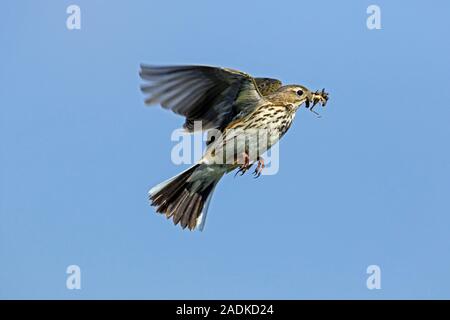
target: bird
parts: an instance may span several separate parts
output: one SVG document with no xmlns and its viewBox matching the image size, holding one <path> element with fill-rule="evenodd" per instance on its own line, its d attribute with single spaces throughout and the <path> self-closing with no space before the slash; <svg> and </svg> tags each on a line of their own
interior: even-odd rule
<svg viewBox="0 0 450 320">
<path fill-rule="evenodd" d="M 316 104 L 326 105 L 329 95 L 324 89 L 314 92 L 302 85 L 283 85 L 280 80 L 272 78 L 255 78 L 244 72 L 228 68 L 204 65 L 169 65 L 165 66 L 141 64 L 139 74 L 143 82 L 140 89 L 145 96 L 145 105 L 158 105 L 186 118 L 183 125 L 184 130 L 191 133 L 197 130 L 206 131 L 208 135 L 206 151 L 200 160 L 188 169 L 150 189 L 148 195 L 151 205 L 155 207 L 157 212 L 164 215 L 176 225 L 180 225 L 182 229 L 203 231 L 210 201 L 215 188 L 220 179 L 226 174 L 237 169 L 236 174 L 244 174 L 255 164 L 254 176 L 258 178 L 265 166 L 262 154 L 271 148 L 289 129 L 298 109 L 302 106 L 317 114 L 313 109 Z M 196 127 L 195 123 L 201 123 L 201 128 Z"/>
</svg>

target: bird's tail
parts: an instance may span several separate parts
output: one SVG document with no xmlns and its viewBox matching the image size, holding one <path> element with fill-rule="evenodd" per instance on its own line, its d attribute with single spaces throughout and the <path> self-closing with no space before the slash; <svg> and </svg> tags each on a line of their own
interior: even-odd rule
<svg viewBox="0 0 450 320">
<path fill-rule="evenodd" d="M 149 197 L 152 206 L 156 206 L 156 211 L 160 213 L 165 214 L 167 218 L 172 218 L 175 225 L 179 223 L 184 230 L 187 227 L 192 230 L 197 228 L 201 230 L 203 229 L 210 199 L 216 185 L 225 172 L 220 166 L 214 165 L 197 164 L 173 177 L 153 187 L 149 192 Z"/>
</svg>

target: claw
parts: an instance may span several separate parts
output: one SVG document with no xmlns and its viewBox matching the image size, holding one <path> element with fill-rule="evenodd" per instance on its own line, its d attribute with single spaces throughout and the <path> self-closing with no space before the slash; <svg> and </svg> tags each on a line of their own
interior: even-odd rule
<svg viewBox="0 0 450 320">
<path fill-rule="evenodd" d="M 236 177 L 240 172 L 240 176 L 242 176 L 247 170 L 248 169 L 243 169 L 243 167 L 240 167 L 238 171 L 236 172 L 234 177 Z"/>
<path fill-rule="evenodd" d="M 260 176 L 262 171 L 265 167 L 264 159 L 261 157 L 259 157 L 257 158 L 258 162 L 257 167 L 256 167 L 254 172 L 253 174 L 255 179 L 259 177 Z"/>
<path fill-rule="evenodd" d="M 241 177 L 247 171 L 251 166 L 251 164 L 249 162 L 249 158 L 248 154 L 244 152 L 243 154 L 243 158 L 244 162 L 240 167 L 238 171 L 235 174 L 235 178 L 239 172 Z"/>
</svg>

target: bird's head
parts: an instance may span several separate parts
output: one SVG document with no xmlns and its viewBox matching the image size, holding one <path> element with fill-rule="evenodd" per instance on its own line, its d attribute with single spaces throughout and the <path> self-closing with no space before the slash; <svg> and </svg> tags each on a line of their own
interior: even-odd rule
<svg viewBox="0 0 450 320">
<path fill-rule="evenodd" d="M 305 104 L 305 107 L 314 112 L 313 109 L 316 104 L 319 103 L 323 106 L 325 106 L 328 100 L 328 94 L 324 90 L 320 91 L 313 92 L 301 85 L 287 85 L 279 88 L 277 92 L 267 97 L 272 101 L 283 102 L 292 104 L 296 111 L 301 105 Z"/>
</svg>

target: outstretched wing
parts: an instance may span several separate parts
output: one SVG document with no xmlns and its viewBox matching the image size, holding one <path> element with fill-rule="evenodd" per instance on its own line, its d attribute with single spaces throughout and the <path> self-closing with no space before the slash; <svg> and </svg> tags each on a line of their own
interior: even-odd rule
<svg viewBox="0 0 450 320">
<path fill-rule="evenodd" d="M 206 66 L 157 66 L 141 65 L 140 77 L 149 82 L 141 86 L 141 90 L 148 96 L 144 103 L 150 105 L 159 103 L 163 107 L 169 109 L 178 114 L 183 115 L 186 119 L 184 126 L 188 131 L 194 131 L 194 121 L 202 121 L 202 129 L 223 128 L 231 121 L 251 111 L 264 100 L 256 85 L 254 78 L 245 73 L 231 69 Z"/>
</svg>

